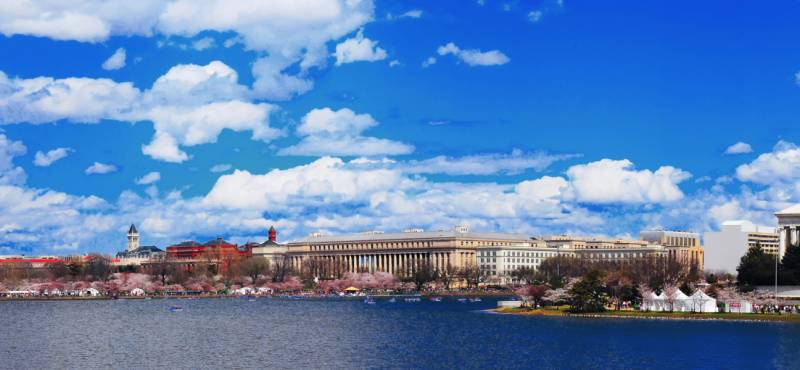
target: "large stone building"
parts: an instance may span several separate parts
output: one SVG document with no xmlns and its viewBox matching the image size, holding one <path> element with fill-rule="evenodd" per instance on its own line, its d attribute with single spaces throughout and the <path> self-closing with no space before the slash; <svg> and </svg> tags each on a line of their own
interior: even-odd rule
<svg viewBox="0 0 800 370">
<path fill-rule="evenodd" d="M 786 251 L 791 246 L 800 246 L 800 204 L 779 211 L 775 215 L 778 219 L 778 230 L 780 241 L 778 249 L 779 256 L 782 258 Z"/>
<path fill-rule="evenodd" d="M 422 263 L 429 264 L 435 269 L 442 271 L 477 265 L 476 255 L 479 250 L 486 247 L 513 246 L 531 246 L 532 239 L 526 235 L 497 233 L 472 233 L 463 225 L 452 230 L 440 231 L 425 231 L 413 229 L 395 233 L 372 232 L 344 235 L 329 235 L 313 234 L 305 238 L 286 244 L 286 249 L 292 268 L 296 270 L 302 268 L 305 260 L 342 267 L 345 272 L 370 272 L 383 271 L 398 275 L 410 273 Z"/>
<path fill-rule="evenodd" d="M 667 251 L 664 246 L 644 240 L 639 240 L 614 238 L 585 237 L 566 235 L 556 235 L 543 238 L 544 241 L 549 248 L 557 248 L 572 256 L 594 262 L 624 262 L 639 258 L 650 258 L 663 257 L 667 256 Z"/>
<path fill-rule="evenodd" d="M 488 281 L 492 283 L 505 284 L 513 282 L 512 273 L 521 268 L 526 268 L 537 270 L 540 264 L 548 258 L 555 257 L 561 253 L 562 256 L 573 255 L 572 251 L 561 251 L 560 249 L 547 247 L 543 241 L 533 240 L 532 241 L 509 245 L 499 246 L 485 246 L 479 247 L 476 255 L 478 268 L 485 274 Z"/>
<path fill-rule="evenodd" d="M 134 224 L 131 224 L 127 236 L 127 245 L 125 251 L 117 253 L 116 257 L 113 261 L 113 265 L 119 265 L 123 266 L 128 265 L 133 265 L 137 266 L 142 264 L 153 258 L 160 258 L 164 256 L 165 252 L 155 246 L 140 246 L 140 235 Z"/>
<path fill-rule="evenodd" d="M 711 271 L 723 271 L 731 273 L 735 273 L 741 257 L 745 255 L 750 248 L 759 245 L 765 253 L 774 255 L 779 251 L 780 238 L 776 228 L 772 227 L 755 225 L 748 221 L 736 220 L 738 221 L 727 221 L 722 224 L 720 230 L 715 232 L 708 232 L 704 234 L 705 269 Z"/>
</svg>

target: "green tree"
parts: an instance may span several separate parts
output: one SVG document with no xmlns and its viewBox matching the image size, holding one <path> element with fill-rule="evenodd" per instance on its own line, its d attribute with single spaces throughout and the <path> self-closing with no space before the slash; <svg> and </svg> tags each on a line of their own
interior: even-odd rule
<svg viewBox="0 0 800 370">
<path fill-rule="evenodd" d="M 774 256 L 765 254 L 758 243 L 749 249 L 746 255 L 741 258 L 739 266 L 737 268 L 737 284 L 741 289 L 755 285 L 768 285 L 774 283 L 774 273 L 775 263 Z"/>
<path fill-rule="evenodd" d="M 800 285 L 800 246 L 789 246 L 782 259 L 779 269 L 781 278 L 780 283 L 786 285 Z"/>
<path fill-rule="evenodd" d="M 571 312 L 601 312 L 605 310 L 605 305 L 607 301 L 606 287 L 603 281 L 603 274 L 600 270 L 592 269 L 587 272 L 569 291 L 569 302 Z"/>
</svg>

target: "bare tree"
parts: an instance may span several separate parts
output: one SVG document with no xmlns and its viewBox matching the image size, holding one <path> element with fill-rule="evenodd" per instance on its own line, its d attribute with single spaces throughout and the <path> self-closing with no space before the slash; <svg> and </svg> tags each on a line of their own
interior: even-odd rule
<svg viewBox="0 0 800 370">
<path fill-rule="evenodd" d="M 240 267 L 242 273 L 250 278 L 253 284 L 257 284 L 260 277 L 263 276 L 270 276 L 270 267 L 269 262 L 266 258 L 258 256 L 254 256 L 246 259 L 241 262 Z"/>
</svg>

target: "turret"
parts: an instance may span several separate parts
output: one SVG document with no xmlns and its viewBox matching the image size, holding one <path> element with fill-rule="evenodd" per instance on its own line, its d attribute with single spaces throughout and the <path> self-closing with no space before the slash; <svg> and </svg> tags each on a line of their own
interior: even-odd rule
<svg viewBox="0 0 800 370">
<path fill-rule="evenodd" d="M 277 238 L 277 232 L 273 225 L 271 226 L 268 231 L 268 240 L 272 242 L 276 242 Z"/>
<path fill-rule="evenodd" d="M 128 252 L 136 250 L 140 247 L 139 237 L 139 233 L 134 224 L 131 224 L 127 235 L 128 243 L 126 249 Z"/>
</svg>

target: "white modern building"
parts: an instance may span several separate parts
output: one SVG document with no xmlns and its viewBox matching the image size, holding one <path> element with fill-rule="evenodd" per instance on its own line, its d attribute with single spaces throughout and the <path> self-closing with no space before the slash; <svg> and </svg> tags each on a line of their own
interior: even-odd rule
<svg viewBox="0 0 800 370">
<path fill-rule="evenodd" d="M 761 226 L 755 225 L 751 222 L 743 220 L 727 221 L 722 224 L 719 231 L 704 233 L 705 269 L 711 271 L 723 271 L 731 273 L 735 273 L 741 259 L 751 247 L 759 245 L 765 253 L 774 255 L 779 249 L 779 235 L 775 227 Z"/>
</svg>

